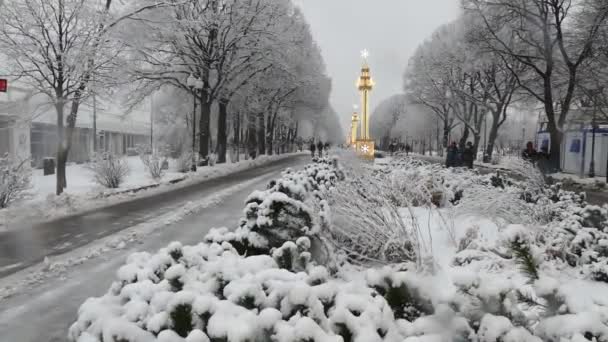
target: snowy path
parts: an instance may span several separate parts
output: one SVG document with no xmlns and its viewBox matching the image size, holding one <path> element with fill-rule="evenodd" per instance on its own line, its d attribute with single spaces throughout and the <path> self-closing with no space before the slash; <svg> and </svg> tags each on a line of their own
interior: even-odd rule
<svg viewBox="0 0 608 342">
<path fill-rule="evenodd" d="M 46 223 L 21 228 L 14 231 L 0 232 L 0 278 L 40 262 L 47 256 L 60 255 L 130 227 L 146 222 L 166 213 L 178 210 L 187 202 L 218 191 L 233 184 L 271 172 L 284 169 L 293 163 L 303 159 L 303 156 L 295 156 L 270 163 L 264 166 L 246 170 L 222 177 L 206 181 L 184 188 L 177 188 L 171 191 L 137 199 L 127 202 Z"/>
<path fill-rule="evenodd" d="M 179 199 L 183 201 L 193 196 L 213 198 L 218 189 L 226 189 L 219 199 L 212 200 L 210 205 L 176 223 L 170 224 L 147 235 L 145 239 L 123 249 L 110 250 L 99 257 L 68 269 L 57 278 L 49 280 L 33 289 L 7 299 L 0 301 L 0 340 L 25 342 L 66 341 L 67 328 L 75 319 L 78 308 L 87 297 L 103 295 L 113 280 L 116 270 L 122 265 L 129 254 L 138 251 L 154 252 L 172 241 L 180 241 L 185 244 L 198 244 L 209 229 L 215 227 L 235 227 L 242 213 L 244 197 L 255 189 L 261 189 L 272 179 L 276 178 L 285 167 L 299 167 L 309 160 L 299 156 L 227 177 L 213 180 L 210 184 L 201 185 L 198 192 L 190 189 Z M 90 226 L 99 230 L 114 228 L 103 226 Z"/>
</svg>

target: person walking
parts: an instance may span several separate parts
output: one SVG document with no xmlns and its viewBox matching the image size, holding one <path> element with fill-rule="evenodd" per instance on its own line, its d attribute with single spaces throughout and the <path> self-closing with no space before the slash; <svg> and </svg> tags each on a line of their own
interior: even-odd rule
<svg viewBox="0 0 608 342">
<path fill-rule="evenodd" d="M 407 143 L 405 147 L 406 155 L 407 156 L 409 156 L 409 154 L 411 151 L 411 146 L 408 144 Z"/>
<path fill-rule="evenodd" d="M 314 159 L 315 156 L 316 146 L 314 142 L 314 140 L 312 140 L 311 143 L 310 148 L 311 154 Z"/>
<path fill-rule="evenodd" d="M 456 142 L 453 142 L 448 146 L 447 150 L 446 163 L 446 167 L 453 167 L 457 166 L 458 152 L 458 148 Z"/>
<path fill-rule="evenodd" d="M 470 169 L 474 168 L 473 167 L 474 157 L 474 150 L 473 145 L 470 141 L 468 142 L 467 142 L 463 152 L 463 160 L 464 166 Z"/>
<path fill-rule="evenodd" d="M 535 162 L 538 156 L 537 152 L 534 148 L 533 144 L 530 140 L 526 145 L 526 149 L 522 152 L 522 158 L 530 162 Z"/>
<path fill-rule="evenodd" d="M 323 149 L 324 145 L 320 140 L 317 145 L 318 153 L 319 157 L 323 157 Z"/>
</svg>

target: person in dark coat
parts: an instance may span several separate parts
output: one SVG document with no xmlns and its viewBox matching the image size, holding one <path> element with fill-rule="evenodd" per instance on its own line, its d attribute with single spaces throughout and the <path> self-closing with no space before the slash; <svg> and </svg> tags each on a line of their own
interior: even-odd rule
<svg viewBox="0 0 608 342">
<path fill-rule="evenodd" d="M 405 147 L 406 155 L 406 156 L 410 154 L 409 153 L 411 152 L 411 146 L 408 144 L 407 143 Z"/>
<path fill-rule="evenodd" d="M 318 153 L 319 157 L 323 157 L 323 151 L 324 145 L 320 140 L 317 145 Z"/>
<path fill-rule="evenodd" d="M 459 154 L 458 148 L 456 142 L 452 142 L 448 148 L 447 149 L 446 167 L 455 167 L 457 166 L 458 156 L 458 152 Z"/>
<path fill-rule="evenodd" d="M 314 139 L 311 143 L 310 148 L 311 154 L 314 159 L 316 148 L 316 144 L 315 146 Z"/>
<path fill-rule="evenodd" d="M 473 145 L 471 142 L 467 142 L 462 155 L 463 161 L 464 166 L 470 169 L 474 168 L 473 167 L 474 157 L 474 150 Z"/>
<path fill-rule="evenodd" d="M 533 144 L 530 140 L 526 145 L 526 149 L 522 152 L 522 158 L 531 162 L 533 162 L 537 160 L 538 154 L 536 150 L 534 148 Z"/>
</svg>

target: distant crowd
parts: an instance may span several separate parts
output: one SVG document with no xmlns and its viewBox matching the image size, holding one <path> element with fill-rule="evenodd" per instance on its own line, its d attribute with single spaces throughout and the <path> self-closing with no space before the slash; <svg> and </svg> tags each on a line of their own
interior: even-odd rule
<svg viewBox="0 0 608 342">
<path fill-rule="evenodd" d="M 331 146 L 328 142 L 324 143 L 320 140 L 315 144 L 314 138 L 310 144 L 310 148 L 311 154 L 314 159 L 315 155 L 315 152 L 318 151 L 318 157 L 321 157 L 328 156 L 330 147 Z"/>
<path fill-rule="evenodd" d="M 475 157 L 474 148 L 472 142 L 467 142 L 463 149 L 459 148 L 456 142 L 452 142 L 447 148 L 446 161 L 446 167 L 466 167 L 472 170 Z"/>
</svg>

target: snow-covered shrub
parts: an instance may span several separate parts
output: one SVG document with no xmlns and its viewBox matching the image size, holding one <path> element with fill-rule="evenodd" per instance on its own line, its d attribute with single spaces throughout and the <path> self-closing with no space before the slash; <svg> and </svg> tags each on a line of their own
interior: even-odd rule
<svg viewBox="0 0 608 342">
<path fill-rule="evenodd" d="M 217 154 L 213 153 L 208 156 L 208 160 L 209 166 L 213 167 L 214 166 L 216 165 L 218 157 Z"/>
<path fill-rule="evenodd" d="M 177 162 L 177 171 L 181 173 L 187 173 L 191 171 L 193 161 L 191 152 L 182 152 L 182 154 L 178 157 Z"/>
<path fill-rule="evenodd" d="M 208 242 L 229 242 L 242 254 L 269 254 L 271 249 L 281 247 L 285 241 L 294 241 L 303 236 L 307 236 L 313 239 L 314 244 L 318 246 L 319 223 L 318 216 L 314 209 L 319 201 L 322 193 L 327 191 L 333 187 L 339 179 L 337 171 L 329 161 L 319 159 L 317 162 L 307 166 L 303 170 L 295 172 L 289 169 L 284 172 L 279 180 L 272 181 L 265 191 L 255 191 L 246 199 L 245 215 L 235 232 L 227 233 L 222 230 L 215 231 L 207 236 Z"/>
<path fill-rule="evenodd" d="M 5 208 L 9 206 L 11 202 L 19 199 L 23 195 L 24 191 L 28 189 L 30 185 L 31 170 L 29 166 L 29 160 L 23 160 L 18 162 L 6 155 L 0 158 L 0 208 Z"/>
<path fill-rule="evenodd" d="M 325 224 L 330 228 L 322 233 L 335 248 L 343 252 L 351 262 L 367 264 L 372 263 L 402 263 L 416 260 L 418 250 L 416 235 L 402 220 L 397 207 L 391 200 L 385 187 L 370 175 L 361 177 L 350 174 L 345 181 L 328 193 L 327 200 L 331 221 Z"/>
<path fill-rule="evenodd" d="M 139 157 L 153 179 L 157 181 L 161 179 L 164 173 L 163 164 L 167 162 L 166 158 L 162 157 L 158 154 L 152 153 L 146 153 L 147 150 L 142 148 L 139 152 Z"/>
<path fill-rule="evenodd" d="M 72 341 L 119 341 L 123 342 L 208 341 L 243 342 L 247 341 L 282 342 L 376 341 L 399 342 L 404 339 L 388 303 L 364 282 L 346 281 L 330 277 L 326 267 L 314 265 L 302 258 L 296 270 L 282 266 L 285 253 L 305 249 L 309 242 L 301 240 L 296 244 L 289 242 L 276 251 L 273 257 L 267 255 L 245 257 L 240 255 L 228 244 L 201 244 L 197 246 L 184 246 L 174 244 L 154 255 L 143 253 L 132 254 L 116 274 L 118 278 L 104 296 L 87 300 L 79 310 L 78 319 L 70 328 L 68 337 Z M 171 251 L 180 250 L 177 261 Z"/>
<path fill-rule="evenodd" d="M 96 183 L 107 188 L 114 189 L 119 187 L 124 181 L 130 170 L 127 161 L 110 153 L 97 154 L 91 163 L 87 165 L 87 168 L 93 172 L 94 179 Z"/>
</svg>

